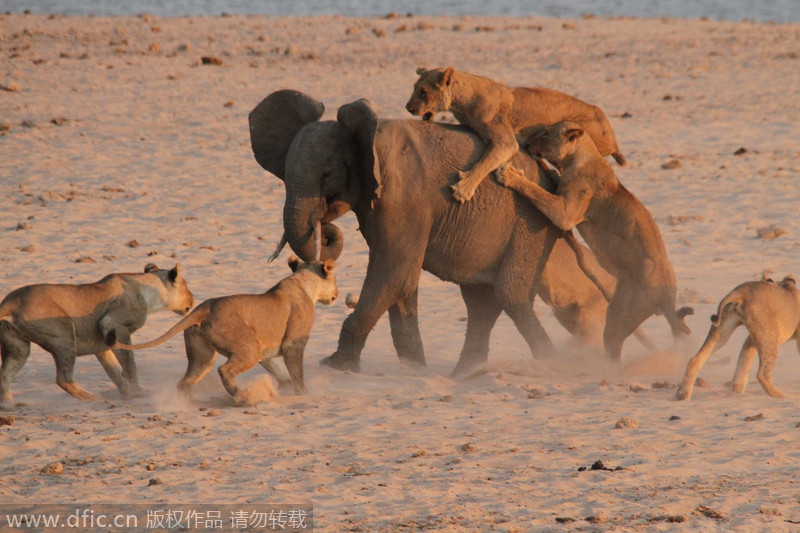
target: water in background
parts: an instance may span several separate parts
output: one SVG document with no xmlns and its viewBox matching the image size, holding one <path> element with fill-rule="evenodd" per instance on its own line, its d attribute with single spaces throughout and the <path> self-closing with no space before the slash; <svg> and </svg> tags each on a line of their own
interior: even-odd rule
<svg viewBox="0 0 800 533">
<path fill-rule="evenodd" d="M 746 19 L 781 23 L 800 22 L 800 0 L 551 0 L 537 1 L 505 0 L 415 0 L 400 2 L 388 0 L 121 0 L 0 0 L 0 11 L 43 13 L 108 16 L 146 13 L 162 16 L 186 16 L 230 14 L 260 14 L 278 16 L 333 14 L 368 17 L 385 15 L 392 12 L 420 15 L 491 15 L 520 17 L 530 15 L 551 17 L 574 18 L 589 13 L 600 16 L 707 18 L 714 20 L 740 21 Z"/>
</svg>

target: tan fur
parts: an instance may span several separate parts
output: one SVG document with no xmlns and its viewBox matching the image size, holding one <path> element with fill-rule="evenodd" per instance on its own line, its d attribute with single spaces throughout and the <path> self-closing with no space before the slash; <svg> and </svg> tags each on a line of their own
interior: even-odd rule
<svg viewBox="0 0 800 533">
<path fill-rule="evenodd" d="M 212 367 L 218 352 L 229 360 L 219 367 L 219 374 L 226 391 L 237 400 L 239 391 L 234 378 L 259 363 L 272 373 L 271 358 L 282 356 L 296 393 L 300 394 L 306 392 L 303 376 L 303 354 L 315 317 L 314 304 L 318 301 L 329 305 L 338 295 L 333 259 L 322 263 L 301 263 L 293 255 L 288 261 L 294 273 L 263 294 L 241 294 L 209 299 L 198 305 L 196 309 L 156 340 L 131 346 L 116 343 L 112 335 L 106 341 L 114 348 L 141 349 L 157 346 L 183 330 L 188 367 L 177 388 L 188 395 L 192 387 L 204 377 Z"/>
<path fill-rule="evenodd" d="M 769 280 L 742 283 L 721 300 L 716 315 L 712 316 L 712 324 L 706 339 L 698 352 L 689 362 L 682 382 L 676 394 L 676 400 L 690 399 L 697 375 L 710 356 L 726 344 L 735 329 L 744 324 L 749 334 L 741 349 L 733 379 L 732 388 L 735 393 L 743 393 L 747 384 L 749 371 L 755 359 L 756 351 L 759 357 L 758 381 L 770 397 L 785 397 L 772 383 L 772 372 L 776 363 L 779 346 L 795 338 L 800 352 L 800 295 L 793 277 L 787 276 L 779 284 Z"/>
<path fill-rule="evenodd" d="M 606 351 L 613 359 L 620 360 L 623 341 L 651 314 L 664 314 L 675 335 L 690 333 L 682 318 L 692 312 L 690 308 L 675 309 L 676 281 L 660 232 L 650 213 L 617 179 L 610 165 L 600 154 L 591 139 L 577 123 L 563 122 L 534 130 L 526 141 L 528 151 L 557 165 L 563 171 L 554 178 L 557 182 L 557 193 L 552 194 L 526 178 L 523 172 L 510 166 L 497 170 L 498 181 L 526 197 L 557 226 L 566 231 L 576 227 L 604 269 L 617 278 L 617 285 L 609 305 L 604 335 Z"/>
<path fill-rule="evenodd" d="M 608 301 L 613 295 L 617 280 L 602 268 L 590 250 L 578 242 L 569 234 L 573 242 L 569 243 L 568 239 L 557 240 L 543 269 L 538 292 L 544 303 L 551 307 L 554 316 L 561 325 L 570 332 L 581 345 L 588 347 L 602 347 Z M 637 339 L 648 349 L 655 351 L 656 347 L 640 327 L 633 332 Z M 591 281 L 586 274 L 588 270 L 596 279 Z M 578 256 L 577 263 L 574 256 Z"/>
<path fill-rule="evenodd" d="M 145 267 L 145 272 L 136 274 L 111 274 L 94 283 L 76 285 L 56 284 L 40 284 L 27 286 L 11 291 L 0 304 L 0 350 L 2 354 L 2 366 L 0 370 L 0 401 L 9 402 L 12 398 L 10 384 L 14 376 L 24 365 L 30 353 L 30 344 L 34 343 L 54 355 L 57 371 L 56 383 L 75 398 L 87 400 L 97 398 L 73 381 L 73 370 L 76 356 L 95 354 L 105 370 L 123 395 L 139 389 L 133 353 L 125 350 L 113 354 L 105 343 L 105 336 L 113 331 L 118 338 L 129 340 L 131 333 L 142 327 L 148 314 L 161 310 L 169 310 L 185 315 L 193 305 L 193 297 L 180 273 L 178 266 L 171 270 L 160 269 L 151 263 Z"/>
<path fill-rule="evenodd" d="M 568 120 L 581 124 L 596 143 L 601 154 L 613 156 L 621 166 L 626 162 L 620 151 L 613 131 L 605 114 L 600 108 L 558 91 L 544 88 L 508 87 L 492 80 L 448 67 L 429 70 L 423 68 L 417 69 L 418 78 L 406 108 L 412 114 L 429 121 L 436 112 L 450 111 L 461 124 L 468 126 L 481 136 L 488 146 L 486 153 L 471 169 L 459 172 L 460 181 L 452 186 L 455 198 L 461 203 L 470 200 L 483 179 L 502 164 L 508 162 L 518 149 L 516 135 L 527 128 L 540 124 L 548 124 Z"/>
</svg>

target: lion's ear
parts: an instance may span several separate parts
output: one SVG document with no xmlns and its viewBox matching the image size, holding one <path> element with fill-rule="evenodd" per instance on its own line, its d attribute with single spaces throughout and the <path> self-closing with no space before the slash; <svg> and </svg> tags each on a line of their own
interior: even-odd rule
<svg viewBox="0 0 800 533">
<path fill-rule="evenodd" d="M 175 267 L 168 272 L 168 279 L 174 283 L 179 277 L 180 275 L 180 270 L 181 270 L 178 264 L 176 264 Z"/>
<path fill-rule="evenodd" d="M 448 86 L 451 84 L 454 71 L 454 67 L 450 66 L 443 72 L 439 85 L 442 86 Z"/>
<path fill-rule="evenodd" d="M 569 142 L 573 142 L 579 138 L 584 134 L 584 130 L 580 128 L 570 128 L 565 132 L 566 137 Z"/>
<path fill-rule="evenodd" d="M 335 261 L 331 259 L 329 259 L 324 262 L 323 267 L 323 271 L 325 275 L 325 277 L 327 277 L 334 271 L 335 267 Z"/>
<path fill-rule="evenodd" d="M 148 263 L 144 268 L 144 273 L 150 273 L 159 269 L 157 265 L 153 263 Z"/>
<path fill-rule="evenodd" d="M 422 75 L 426 74 L 428 71 L 429 70 L 423 67 L 418 67 L 416 70 L 416 74 L 421 76 Z"/>
<path fill-rule="evenodd" d="M 288 264 L 292 272 L 296 272 L 300 264 L 300 261 L 298 257 L 294 255 L 291 255 L 288 260 Z"/>
</svg>

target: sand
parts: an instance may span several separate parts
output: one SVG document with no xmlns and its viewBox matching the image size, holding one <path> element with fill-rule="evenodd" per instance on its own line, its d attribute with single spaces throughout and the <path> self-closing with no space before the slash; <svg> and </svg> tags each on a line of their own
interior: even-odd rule
<svg viewBox="0 0 800 533">
<path fill-rule="evenodd" d="M 663 318 L 654 316 L 642 326 L 661 349 L 651 354 L 631 338 L 618 366 L 589 350 L 572 350 L 570 338 L 540 301 L 534 307 L 563 355 L 555 361 L 533 360 L 510 321 L 503 316 L 492 335 L 489 373 L 466 381 L 448 379 L 463 341 L 465 311 L 456 287 L 424 273 L 420 289 L 420 320 L 429 369 L 409 368 L 397 362 L 385 316 L 372 332 L 362 356 L 362 374 L 336 372 L 317 364 L 335 348 L 346 305 L 321 306 L 305 359 L 308 396 L 278 390 L 263 370 L 255 368 L 238 380 L 250 387 L 252 406 L 233 406 L 213 371 L 187 401 L 173 391 L 186 366 L 181 337 L 136 355 L 145 396 L 122 400 L 93 356 L 78 360 L 76 380 L 104 400 L 79 403 L 55 386 L 53 359 L 36 347 L 13 387 L 14 401 L 0 411 L 13 425 L 0 426 L 0 499 L 4 505 L 85 503 L 312 504 L 317 531 L 798 531 L 799 514 L 800 359 L 792 342 L 782 347 L 774 382 L 790 399 L 770 399 L 754 379 L 743 396 L 727 391 L 745 331 L 739 331 L 699 374 L 706 382 L 687 403 L 671 401 L 688 359 L 700 347 L 719 299 L 741 281 L 800 272 L 800 222 L 797 216 L 800 163 L 800 26 L 682 20 L 400 17 L 395 18 L 139 17 L 118 18 L 0 15 L 0 177 L 1 293 L 35 282 L 90 282 L 110 272 L 140 271 L 148 261 L 167 267 L 179 262 L 198 301 L 223 294 L 264 291 L 287 274 L 286 253 L 272 265 L 265 262 L 282 232 L 283 184 L 257 166 L 250 149 L 246 114 L 267 94 L 281 88 L 299 89 L 326 103 L 326 118 L 334 118 L 338 106 L 366 96 L 382 117 L 408 117 L 404 109 L 418 66 L 451 65 L 514 85 L 541 85 L 561 90 L 604 107 L 629 163 L 617 176 L 654 213 L 676 272 L 681 303 L 695 307 L 691 338 L 675 343 Z M 340 220 L 346 241 L 338 272 L 340 293 L 359 292 L 369 254 L 352 213 Z M 164 312 L 153 316 L 133 339 L 148 340 L 168 328 L 177 318 Z"/>
</svg>

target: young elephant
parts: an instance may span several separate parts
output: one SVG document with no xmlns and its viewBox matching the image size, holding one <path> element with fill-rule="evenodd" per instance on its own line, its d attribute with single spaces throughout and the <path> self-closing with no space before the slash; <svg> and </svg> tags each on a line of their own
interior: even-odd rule
<svg viewBox="0 0 800 533">
<path fill-rule="evenodd" d="M 315 317 L 314 304 L 318 301 L 328 305 L 338 297 L 333 261 L 302 263 L 293 255 L 288 261 L 293 273 L 263 294 L 241 294 L 208 299 L 156 340 L 131 346 L 116 342 L 113 332 L 105 339 L 112 348 L 141 349 L 157 346 L 183 330 L 188 367 L 177 388 L 188 395 L 192 387 L 204 377 L 212 367 L 218 352 L 229 359 L 219 367 L 219 374 L 226 391 L 236 400 L 239 390 L 235 382 L 235 377 L 258 364 L 273 372 L 269 364 L 271 358 L 282 356 L 296 393 L 300 394 L 306 392 L 303 376 L 303 354 Z"/>
<path fill-rule="evenodd" d="M 749 370 L 753 364 L 757 350 L 759 357 L 758 381 L 771 397 L 785 397 L 772 383 L 772 374 L 777 358 L 779 345 L 795 338 L 800 352 L 800 294 L 793 277 L 787 276 L 778 284 L 770 280 L 747 282 L 740 284 L 719 302 L 717 314 L 711 317 L 712 324 L 706 339 L 699 351 L 689 362 L 682 382 L 676 394 L 676 400 L 690 399 L 697 375 L 709 357 L 726 343 L 735 329 L 743 323 L 749 334 L 742 347 L 733 379 L 733 392 L 743 393 L 747 383 Z"/>
<path fill-rule="evenodd" d="M 184 315 L 193 307 L 193 297 L 177 265 L 171 270 L 161 269 L 149 263 L 141 274 L 122 273 L 109 275 L 94 283 L 76 285 L 58 284 L 40 284 L 27 286 L 11 291 L 0 304 L 0 349 L 3 364 L 0 368 L 0 402 L 11 402 L 10 382 L 24 365 L 30 353 L 30 346 L 33 342 L 52 354 L 57 368 L 56 383 L 70 395 L 83 400 L 92 400 L 97 398 L 73 381 L 75 357 L 94 353 L 123 396 L 139 388 L 133 354 L 127 350 L 118 351 L 116 356 L 105 343 L 106 335 L 113 332 L 115 336 L 129 341 L 130 334 L 142 327 L 148 315 L 159 310 L 169 310 Z"/>
<path fill-rule="evenodd" d="M 601 154 L 612 155 L 621 166 L 626 163 L 605 113 L 601 109 L 561 92 L 546 88 L 508 87 L 492 80 L 448 67 L 429 70 L 422 68 L 417 69 L 418 78 L 406 107 L 411 114 L 429 121 L 436 112 L 451 111 L 458 121 L 474 130 L 487 143 L 487 149 L 482 158 L 468 171 L 459 171 L 460 181 L 452 186 L 456 200 L 463 202 L 470 201 L 480 183 L 487 175 L 509 160 L 518 150 L 516 135 L 526 128 L 541 124 L 551 124 L 559 121 L 570 120 L 580 124 L 593 139 Z"/>
<path fill-rule="evenodd" d="M 676 310 L 676 280 L 659 230 L 649 211 L 618 180 L 610 166 L 580 125 L 572 122 L 562 122 L 536 129 L 526 141 L 527 149 L 531 154 L 549 161 L 561 169 L 561 174 L 554 177 L 557 182 L 557 193 L 553 194 L 526 178 L 523 172 L 511 166 L 498 169 L 497 180 L 527 198 L 558 227 L 566 231 L 576 227 L 604 269 L 617 278 L 617 285 L 609 304 L 604 335 L 605 350 L 610 357 L 620 361 L 623 342 L 645 319 L 654 314 L 663 314 L 669 323 L 674 335 L 690 333 L 682 318 L 693 312 L 690 307 Z"/>
</svg>

